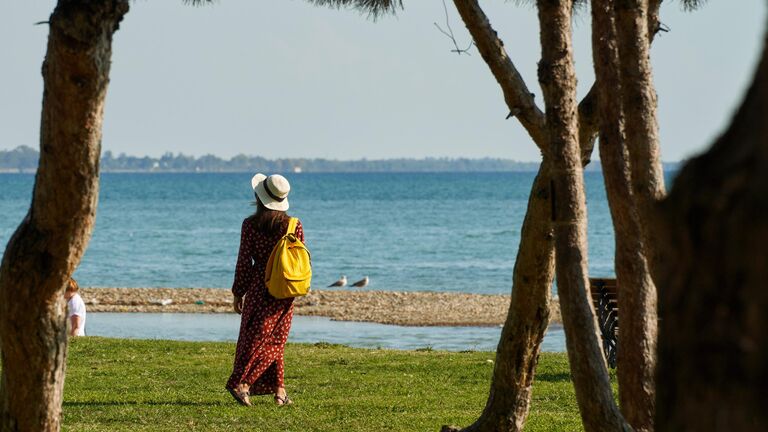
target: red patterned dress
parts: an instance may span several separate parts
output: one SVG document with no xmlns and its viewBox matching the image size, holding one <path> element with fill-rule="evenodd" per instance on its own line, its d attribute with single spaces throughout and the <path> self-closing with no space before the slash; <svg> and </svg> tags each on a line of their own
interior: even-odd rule
<svg viewBox="0 0 768 432">
<path fill-rule="evenodd" d="M 273 248 L 283 235 L 285 230 L 274 235 L 266 235 L 255 228 L 250 217 L 242 223 L 241 240 L 232 292 L 235 296 L 244 297 L 240 328 L 235 357 L 233 371 L 227 383 L 227 388 L 234 388 L 243 383 L 250 385 L 250 394 L 274 394 L 278 388 L 284 387 L 284 349 L 290 329 L 293 313 L 293 298 L 283 299 L 276 299 L 269 294 L 264 281 L 266 264 Z M 298 222 L 296 232 L 298 238 L 303 242 L 304 234 L 301 222 Z"/>
</svg>

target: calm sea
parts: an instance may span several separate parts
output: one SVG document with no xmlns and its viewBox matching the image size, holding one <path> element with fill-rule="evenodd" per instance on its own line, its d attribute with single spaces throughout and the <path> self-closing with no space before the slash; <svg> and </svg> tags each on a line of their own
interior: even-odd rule
<svg viewBox="0 0 768 432">
<path fill-rule="evenodd" d="M 418 173 L 314 174 L 304 173 L 287 176 L 292 184 L 290 214 L 300 217 L 305 227 L 307 242 L 313 257 L 314 287 L 323 288 L 343 274 L 353 281 L 368 275 L 371 290 L 421 290 L 484 293 L 509 293 L 524 212 L 534 173 Z M 97 220 L 90 245 L 75 276 L 83 286 L 122 287 L 231 287 L 242 219 L 253 212 L 250 174 L 108 174 L 102 176 Z M 589 220 L 589 265 L 592 276 L 613 275 L 613 233 L 600 172 L 586 173 Z M 29 207 L 34 176 L 25 174 L 2 174 L 0 178 L 0 240 L 3 248 Z"/>
</svg>

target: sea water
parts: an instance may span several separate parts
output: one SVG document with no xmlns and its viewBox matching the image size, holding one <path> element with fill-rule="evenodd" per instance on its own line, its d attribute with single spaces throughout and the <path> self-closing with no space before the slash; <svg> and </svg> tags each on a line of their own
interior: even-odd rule
<svg viewBox="0 0 768 432">
<path fill-rule="evenodd" d="M 458 351 L 468 350 L 479 351 L 495 351 L 501 332 L 501 327 L 421 327 L 388 325 L 372 323 L 334 321 L 326 317 L 303 316 L 294 315 L 288 341 L 296 343 L 315 343 L 322 342 L 364 348 L 401 349 L 428 349 Z M 86 335 L 125 338 L 198 341 L 237 341 L 240 317 L 234 314 L 114 313 L 88 313 Z M 560 352 L 565 350 L 564 330 L 560 325 L 552 325 L 548 329 L 541 346 L 543 352 Z"/>
<path fill-rule="evenodd" d="M 351 282 L 369 276 L 369 290 L 464 292 L 495 294 L 509 293 L 522 222 L 535 172 L 507 173 L 430 173 L 298 174 L 288 175 L 292 187 L 289 213 L 302 219 L 313 263 L 313 286 L 321 289 L 345 274 Z M 249 173 L 160 174 L 141 173 L 103 174 L 96 223 L 90 244 L 74 277 L 84 286 L 115 287 L 231 287 L 243 220 L 254 211 Z M 589 274 L 604 277 L 613 275 L 614 239 L 601 173 L 589 172 L 585 174 L 589 217 Z M 28 210 L 34 176 L 21 174 L 1 174 L 0 187 L 0 244 L 4 246 Z"/>
<path fill-rule="evenodd" d="M 351 281 L 370 276 L 369 290 L 425 291 L 509 294 L 521 227 L 535 172 L 507 173 L 396 173 L 288 174 L 292 186 L 289 213 L 302 219 L 313 263 L 313 287 L 322 289 L 343 274 Z M 92 239 L 75 276 L 82 286 L 113 287 L 210 287 L 227 289 L 231 286 L 243 219 L 254 212 L 250 173 L 171 174 L 167 173 L 103 173 L 97 216 Z M 344 323 L 298 316 L 289 340 L 296 342 L 331 342 L 363 347 L 494 350 L 501 328 L 410 328 L 367 323 Z M 237 315 L 188 316 L 179 314 L 89 314 L 88 334 L 119 337 L 207 340 L 234 340 L 237 336 Z M 588 211 L 589 269 L 591 276 L 613 276 L 614 237 L 601 172 L 585 173 Z M 29 208 L 34 178 L 28 174 L 1 174 L 0 183 L 0 244 L 3 248 Z M 560 352 L 565 349 L 562 328 L 550 328 L 543 349 Z"/>
</svg>

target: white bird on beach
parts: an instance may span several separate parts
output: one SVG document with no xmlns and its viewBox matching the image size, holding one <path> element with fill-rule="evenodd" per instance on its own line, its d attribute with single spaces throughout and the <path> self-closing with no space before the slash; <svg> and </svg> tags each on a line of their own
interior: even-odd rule
<svg viewBox="0 0 768 432">
<path fill-rule="evenodd" d="M 346 285 L 347 283 L 347 277 L 344 275 L 342 275 L 339 280 L 336 281 L 327 287 L 342 287 Z"/>
<path fill-rule="evenodd" d="M 356 282 L 351 285 L 352 287 L 363 288 L 367 286 L 369 282 L 369 278 L 370 277 L 366 276 L 364 278 Z"/>
</svg>

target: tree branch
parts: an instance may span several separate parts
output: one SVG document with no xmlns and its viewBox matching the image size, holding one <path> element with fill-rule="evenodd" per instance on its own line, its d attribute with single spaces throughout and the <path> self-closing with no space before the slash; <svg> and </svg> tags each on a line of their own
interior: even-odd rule
<svg viewBox="0 0 768 432">
<path fill-rule="evenodd" d="M 598 134 L 599 128 L 599 123 L 597 107 L 598 101 L 597 83 L 594 83 L 587 94 L 578 105 L 579 129 L 578 129 L 580 152 L 582 163 L 585 167 L 591 161 L 591 157 Z"/>
<path fill-rule="evenodd" d="M 527 87 L 522 77 L 505 51 L 502 42 L 483 11 L 476 0 L 453 0 L 459 12 L 479 51 L 502 89 L 505 101 L 510 111 L 510 116 L 516 116 L 537 145 L 543 152 L 548 147 L 544 113 L 536 106 L 533 95 Z"/>
<path fill-rule="evenodd" d="M 442 29 L 439 24 L 435 22 L 434 24 L 437 29 L 446 36 L 453 42 L 455 49 L 450 51 L 456 53 L 459 55 L 465 53 L 470 56 L 469 49 L 474 45 L 474 41 L 470 41 L 469 45 L 464 49 L 460 48 L 453 32 L 448 14 L 447 4 L 446 6 L 445 0 L 443 0 L 443 4 L 447 31 Z"/>
</svg>

